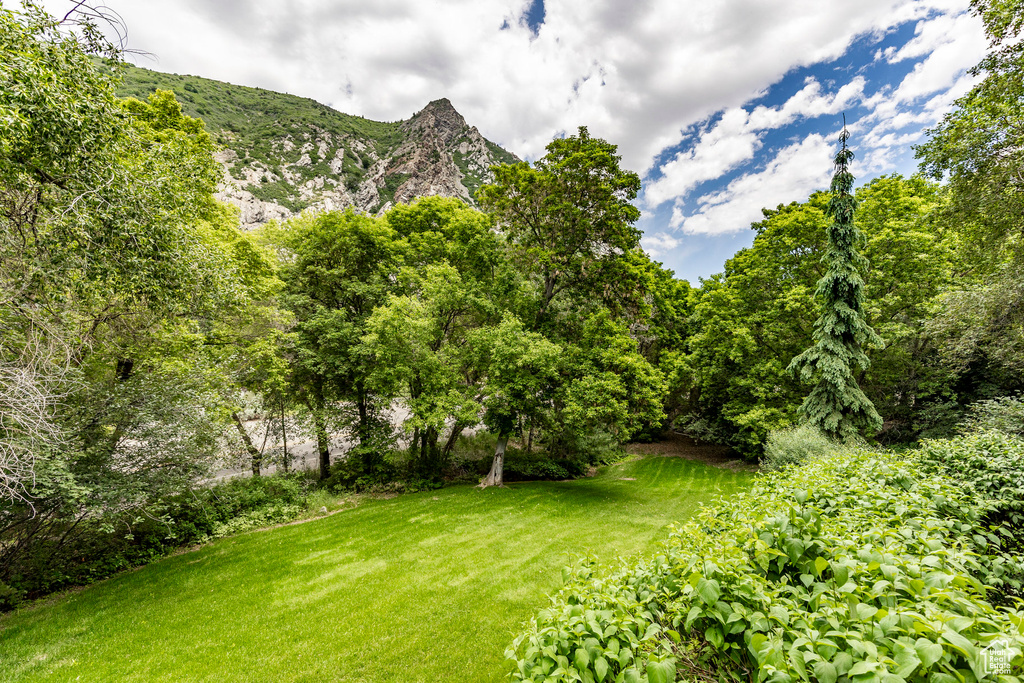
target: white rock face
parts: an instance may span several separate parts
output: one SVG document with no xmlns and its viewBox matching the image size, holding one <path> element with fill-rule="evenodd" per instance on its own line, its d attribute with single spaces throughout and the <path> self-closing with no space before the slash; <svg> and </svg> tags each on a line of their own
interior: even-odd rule
<svg viewBox="0 0 1024 683">
<path fill-rule="evenodd" d="M 219 200 L 235 205 L 240 211 L 240 222 L 242 229 L 247 230 L 255 228 L 271 220 L 286 220 L 295 214 L 287 208 L 273 202 L 261 201 L 249 192 L 236 187 L 232 188 L 223 188 L 214 196 Z"/>
<path fill-rule="evenodd" d="M 283 192 L 289 195 L 289 201 L 311 211 L 341 210 L 350 207 L 365 213 L 381 214 L 398 202 L 408 202 L 422 196 L 458 197 L 473 204 L 467 182 L 474 187 L 493 178 L 489 169 L 498 159 L 476 127 L 469 126 L 446 98 L 432 102 L 399 127 L 404 139 L 393 149 L 377 149 L 372 141 L 349 134 L 337 135 L 313 126 L 306 130 L 296 130 L 270 142 L 278 161 L 270 160 L 271 167 L 249 158 L 241 159 L 232 148 L 218 151 L 214 157 L 225 169 L 217 198 L 239 207 L 242 228 L 251 229 L 270 220 L 285 220 L 298 213 L 276 202 L 262 200 L 257 196 L 266 185 L 278 196 Z M 346 150 L 357 159 L 357 166 L 365 169 L 359 179 L 344 172 Z M 326 161 L 331 174 L 309 177 L 315 153 L 317 162 Z M 295 139 L 302 140 L 297 161 L 289 154 L 297 149 Z M 294 161 L 285 162 L 285 154 Z"/>
</svg>

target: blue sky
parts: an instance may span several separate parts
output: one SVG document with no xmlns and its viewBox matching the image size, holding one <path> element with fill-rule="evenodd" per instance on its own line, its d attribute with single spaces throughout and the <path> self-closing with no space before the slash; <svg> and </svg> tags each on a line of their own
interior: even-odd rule
<svg viewBox="0 0 1024 683">
<path fill-rule="evenodd" d="M 969 0 L 491 0 L 163 0 L 158 3 L 129 0 L 106 0 L 107 7 L 121 14 L 129 32 L 128 46 L 154 55 L 139 65 L 174 73 L 185 73 L 310 97 L 344 112 L 387 121 L 406 119 L 434 98 L 446 97 L 484 135 L 526 159 L 537 159 L 552 138 L 574 133 L 579 125 L 619 146 L 623 166 L 640 174 L 645 188 L 638 201 L 646 251 L 691 283 L 721 270 L 726 259 L 752 241 L 751 221 L 759 220 L 761 207 L 803 200 L 813 191 L 827 188 L 843 113 L 847 117 L 857 158 L 852 169 L 860 183 L 884 173 L 912 173 L 916 167 L 911 148 L 973 82 L 966 71 L 983 57 L 986 46 L 980 22 L 969 13 Z M 63 14 L 72 4 L 67 0 L 43 0 L 50 12 Z"/>
<path fill-rule="evenodd" d="M 912 147 L 926 138 L 926 129 L 941 117 L 950 101 L 973 82 L 963 69 L 973 63 L 961 60 L 956 68 L 933 74 L 934 83 L 916 87 L 914 97 L 898 97 L 900 85 L 913 86 L 913 79 L 922 73 L 925 62 L 935 52 L 923 46 L 900 53 L 908 44 L 923 43 L 931 22 L 945 22 L 950 16 L 936 13 L 897 25 L 885 32 L 860 35 L 840 57 L 795 69 L 738 108 L 718 112 L 686 129 L 684 141 L 661 152 L 645 178 L 644 226 L 647 250 L 681 276 L 694 281 L 720 271 L 722 263 L 739 249 L 751 245 L 754 236 L 748 224 L 760 218 L 759 208 L 805 199 L 810 190 L 827 189 L 832 169 L 826 156 L 836 151 L 844 114 L 853 135 L 849 143 L 857 156 L 852 166 L 859 185 L 884 174 L 912 175 L 918 168 Z M 789 151 L 806 150 L 805 160 L 817 163 L 810 173 L 794 182 L 767 183 L 764 191 L 750 192 L 750 200 L 738 199 L 728 189 L 747 184 L 761 174 L 771 181 L 781 174 L 770 173 L 771 164 Z M 709 148 L 720 165 L 694 177 L 666 192 L 659 192 L 659 183 L 666 183 L 666 168 L 676 157 L 693 167 L 702 165 L 694 152 L 702 141 L 713 141 Z M 749 115 L 760 107 L 778 111 L 795 98 L 803 104 L 781 126 L 750 131 L 739 122 L 730 126 L 724 119 Z M 731 132 L 734 139 L 747 133 L 753 142 L 752 154 L 736 153 L 734 165 L 722 162 Z M 833 103 L 814 107 L 798 96 L 809 91 Z M 975 21 L 965 14 L 959 16 L 960 40 L 972 40 L 963 34 Z M 974 54 L 983 47 L 983 40 L 974 35 Z M 716 139 L 716 126 L 723 134 Z"/>
</svg>

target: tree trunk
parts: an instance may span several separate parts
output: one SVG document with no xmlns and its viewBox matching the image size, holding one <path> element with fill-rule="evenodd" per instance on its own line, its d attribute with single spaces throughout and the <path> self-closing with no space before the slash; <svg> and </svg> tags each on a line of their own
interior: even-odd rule
<svg viewBox="0 0 1024 683">
<path fill-rule="evenodd" d="M 282 400 L 280 413 L 281 415 L 281 424 L 283 447 L 283 467 L 285 472 L 289 472 L 289 459 L 286 428 L 284 404 Z"/>
<path fill-rule="evenodd" d="M 531 416 L 529 424 L 528 438 L 526 451 L 529 456 L 532 452 L 532 447 L 534 436 L 534 421 Z"/>
<path fill-rule="evenodd" d="M 411 442 L 409 447 L 411 459 L 415 462 L 419 459 L 420 432 L 419 427 L 415 427 Z"/>
<path fill-rule="evenodd" d="M 365 391 L 360 388 L 358 391 L 357 400 L 358 421 L 357 432 L 360 446 L 366 446 L 369 440 L 369 426 L 368 422 L 369 418 Z"/>
<path fill-rule="evenodd" d="M 450 454 L 459 436 L 462 432 L 464 428 L 463 424 L 456 422 L 453 426 L 451 433 L 444 446 L 441 455 L 443 463 L 447 463 Z"/>
<path fill-rule="evenodd" d="M 421 463 L 421 471 L 426 476 L 430 476 L 436 474 L 440 474 L 439 469 L 439 451 L 437 441 L 438 434 L 436 429 L 432 426 L 426 428 L 422 434 Z"/>
<path fill-rule="evenodd" d="M 262 456 L 260 452 L 254 445 L 237 412 L 233 412 L 231 416 L 240 435 L 244 445 L 251 458 L 251 467 L 253 476 L 260 476 L 261 472 Z"/>
<path fill-rule="evenodd" d="M 317 411 L 314 415 L 315 428 L 318 448 L 321 480 L 329 478 L 330 457 L 329 446 L 329 439 L 326 426 L 326 420 L 322 411 Z"/>
<path fill-rule="evenodd" d="M 373 408 L 370 402 L 368 393 L 361 383 L 357 386 L 357 404 L 358 418 L 357 433 L 361 455 L 363 472 L 367 474 L 373 473 L 377 468 L 377 454 L 369 448 L 372 440 L 372 433 L 371 422 L 373 418 Z"/>
<path fill-rule="evenodd" d="M 495 454 L 491 469 L 487 476 L 483 479 L 479 485 L 480 488 L 485 488 L 489 486 L 503 486 L 503 465 L 506 446 L 509 438 L 508 434 L 504 434 L 499 436 L 496 446 Z"/>
<path fill-rule="evenodd" d="M 117 449 L 119 443 L 124 434 L 125 428 L 125 419 L 123 414 L 115 426 L 113 433 L 109 440 L 106 451 L 107 457 L 113 457 Z M 116 361 L 116 375 L 119 383 L 125 383 L 131 378 L 134 367 L 134 360 L 130 359 L 120 359 Z"/>
<path fill-rule="evenodd" d="M 330 465 L 329 438 L 327 431 L 327 422 L 325 412 L 325 401 L 321 377 L 317 377 L 311 384 L 312 394 L 307 404 L 313 416 L 314 430 L 316 434 L 320 468 L 320 476 L 321 480 L 328 478 Z"/>
</svg>

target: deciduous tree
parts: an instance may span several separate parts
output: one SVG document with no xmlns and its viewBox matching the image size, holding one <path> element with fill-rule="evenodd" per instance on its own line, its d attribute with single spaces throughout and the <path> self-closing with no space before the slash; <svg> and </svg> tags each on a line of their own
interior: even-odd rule
<svg viewBox="0 0 1024 683">
<path fill-rule="evenodd" d="M 548 318 L 554 300 L 565 292 L 577 296 L 600 295 L 613 284 L 609 278 L 610 266 L 639 244 L 640 232 L 634 225 L 641 213 L 632 203 L 641 187 L 637 174 L 620 169 L 616 146 L 601 139 L 591 137 L 586 127 L 580 127 L 577 135 L 554 140 L 547 147 L 548 153 L 532 166 L 526 163 L 494 167 L 495 183 L 481 187 L 478 196 L 483 207 L 494 215 L 538 289 L 535 307 L 535 329 Z"/>
</svg>

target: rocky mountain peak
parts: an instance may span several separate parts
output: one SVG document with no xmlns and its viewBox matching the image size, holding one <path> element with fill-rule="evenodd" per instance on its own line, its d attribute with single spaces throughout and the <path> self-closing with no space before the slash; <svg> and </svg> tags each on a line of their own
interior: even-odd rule
<svg viewBox="0 0 1024 683">
<path fill-rule="evenodd" d="M 446 147 L 463 135 L 468 127 L 466 120 L 454 107 L 448 98 L 442 98 L 430 102 L 403 124 L 408 130 L 431 134 L 437 138 L 441 146 Z"/>
<path fill-rule="evenodd" d="M 484 138 L 476 127 L 470 126 L 447 98 L 434 99 L 405 122 L 378 122 L 338 112 L 313 100 L 191 76 L 158 73 L 135 67 L 128 70 L 122 93 L 144 99 L 157 88 L 176 91 L 187 115 L 200 117 L 223 148 L 214 156 L 224 170 L 217 198 L 239 207 L 241 225 L 248 230 L 270 220 L 285 220 L 304 210 L 332 210 L 348 208 L 378 216 L 395 204 L 433 195 L 459 198 L 474 206 L 476 189 L 493 179 L 493 165 L 517 162 L 519 158 Z"/>
</svg>

